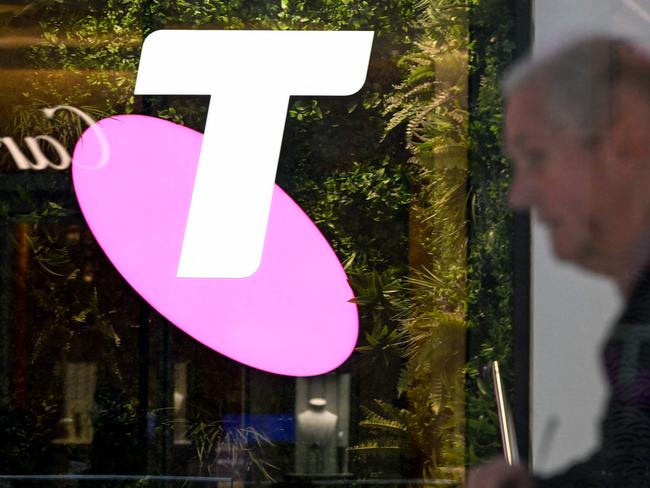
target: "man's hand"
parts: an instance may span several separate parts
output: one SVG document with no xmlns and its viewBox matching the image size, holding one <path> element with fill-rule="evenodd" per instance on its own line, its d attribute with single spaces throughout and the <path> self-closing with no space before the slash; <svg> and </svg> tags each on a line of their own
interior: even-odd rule
<svg viewBox="0 0 650 488">
<path fill-rule="evenodd" d="M 510 466 L 502 459 L 495 459 L 483 465 L 473 468 L 469 473 L 464 488 L 533 488 L 533 483 L 528 471 L 525 467 L 520 465 L 514 466 Z"/>
</svg>

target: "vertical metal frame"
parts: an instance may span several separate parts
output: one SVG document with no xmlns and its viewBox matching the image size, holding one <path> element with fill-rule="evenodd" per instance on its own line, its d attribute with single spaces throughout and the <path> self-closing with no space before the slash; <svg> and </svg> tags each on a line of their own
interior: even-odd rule
<svg viewBox="0 0 650 488">
<path fill-rule="evenodd" d="M 513 226 L 513 241 L 512 245 L 513 271 L 513 353 L 514 388 L 513 414 L 521 460 L 525 463 L 531 463 L 530 427 L 531 335 L 531 243 L 531 221 L 530 212 L 517 212 L 514 217 Z M 513 0 L 515 16 L 515 59 L 525 56 L 532 49 L 533 35 L 533 0 Z"/>
</svg>

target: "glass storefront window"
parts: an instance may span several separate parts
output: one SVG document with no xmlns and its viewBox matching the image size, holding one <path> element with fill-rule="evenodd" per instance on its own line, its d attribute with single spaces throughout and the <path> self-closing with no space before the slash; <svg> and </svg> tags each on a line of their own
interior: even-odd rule
<svg viewBox="0 0 650 488">
<path fill-rule="evenodd" d="M 505 197 L 511 169 L 499 150 L 501 108 L 496 81 L 513 56 L 513 12 L 509 1 L 398 1 L 373 3 L 358 1 L 220 1 L 185 2 L 111 0 L 32 2 L 13 1 L 0 6 L 0 281 L 0 477 L 12 486 L 71 485 L 79 486 L 164 484 L 168 486 L 356 485 L 460 486 L 467 464 L 499 452 L 495 405 L 480 368 L 494 358 L 504 362 L 509 385 L 512 346 L 511 217 Z M 350 357 L 334 371 L 311 377 L 280 376 L 241 364 L 209 348 L 173 325 L 130 286 L 103 251 L 79 209 L 71 176 L 75 143 L 92 122 L 117 114 L 142 114 L 203 131 L 209 104 L 208 95 L 133 95 L 140 53 L 145 36 L 159 29 L 374 31 L 374 39 L 366 81 L 361 90 L 350 96 L 292 96 L 289 100 L 276 181 L 319 228 L 345 269 L 359 315 L 359 339 Z M 126 231 L 119 238 L 138 248 Z M 260 70 L 256 83 L 264 84 L 267 73 Z M 259 134 L 248 134 L 252 146 Z M 113 198 L 125 198 L 118 187 Z"/>
</svg>

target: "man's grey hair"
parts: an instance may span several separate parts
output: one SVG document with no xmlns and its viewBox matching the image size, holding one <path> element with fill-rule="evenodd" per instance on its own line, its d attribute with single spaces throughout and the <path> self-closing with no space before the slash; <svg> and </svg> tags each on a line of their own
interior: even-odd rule
<svg viewBox="0 0 650 488">
<path fill-rule="evenodd" d="M 546 103 L 546 115 L 561 127 L 573 132 L 587 143 L 593 143 L 605 132 L 618 112 L 616 105 L 616 90 L 624 83 L 633 83 L 645 99 L 644 104 L 650 99 L 650 56 L 644 49 L 624 39 L 603 37 L 590 37 L 575 42 L 540 60 L 528 58 L 514 65 L 506 74 L 502 82 L 502 92 L 506 98 L 522 88 L 533 84 L 540 87 L 540 95 Z"/>
</svg>

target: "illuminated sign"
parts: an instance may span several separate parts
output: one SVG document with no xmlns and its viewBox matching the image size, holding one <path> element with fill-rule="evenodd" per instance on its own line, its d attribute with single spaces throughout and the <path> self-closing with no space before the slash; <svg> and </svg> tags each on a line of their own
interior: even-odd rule
<svg viewBox="0 0 650 488">
<path fill-rule="evenodd" d="M 118 270 L 149 303 L 178 327 L 209 347 L 247 365 L 275 373 L 301 376 L 325 373 L 343 363 L 355 347 L 358 331 L 358 314 L 344 270 L 329 244 L 302 210 L 274 183 L 289 95 L 348 95 L 361 88 L 365 79 L 372 42 L 371 32 L 219 31 L 158 31 L 145 40 L 136 88 L 138 94 L 211 94 L 205 134 L 156 118 L 134 115 L 113 117 L 99 122 L 78 141 L 73 157 L 73 180 L 80 206 L 95 237 Z"/>
</svg>

